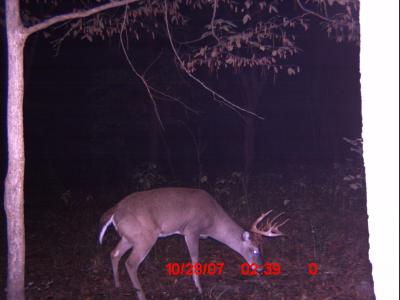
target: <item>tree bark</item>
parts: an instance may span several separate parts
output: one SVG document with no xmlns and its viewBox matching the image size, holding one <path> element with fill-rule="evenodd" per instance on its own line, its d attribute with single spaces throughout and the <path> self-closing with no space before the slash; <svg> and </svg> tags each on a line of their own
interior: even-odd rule
<svg viewBox="0 0 400 300">
<path fill-rule="evenodd" d="M 12 300 L 24 300 L 25 241 L 24 216 L 24 176 L 25 160 L 24 145 L 23 122 L 23 97 L 24 89 L 23 66 L 23 51 L 26 39 L 26 34 L 19 15 L 19 1 L 8 0 L 6 4 L 7 45 L 8 49 L 8 83 L 7 124 L 8 146 L 8 168 L 5 183 L 4 204 L 7 220 L 8 258 L 7 283 L 7 299 Z"/>
<path fill-rule="evenodd" d="M 106 10 L 136 2 L 139 0 L 123 0 L 115 2 L 106 3 L 84 11 L 79 11 L 61 15 L 51 18 L 27 28 L 21 23 L 19 0 L 6 0 L 5 3 L 8 61 L 7 104 L 7 131 L 8 153 L 8 168 L 5 182 L 4 201 L 4 205 L 6 214 L 8 247 L 7 292 L 7 300 L 23 300 L 25 297 L 24 293 L 25 249 L 24 204 L 24 178 L 25 164 L 24 141 L 23 116 L 24 76 L 24 56 L 23 52 L 26 40 L 29 35 L 47 28 L 55 24 L 68 20 L 87 17 Z"/>
</svg>

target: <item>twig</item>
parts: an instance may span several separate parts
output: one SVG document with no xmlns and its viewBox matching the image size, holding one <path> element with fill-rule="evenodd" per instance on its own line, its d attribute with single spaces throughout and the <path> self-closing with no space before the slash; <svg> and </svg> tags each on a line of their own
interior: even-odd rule
<svg viewBox="0 0 400 300">
<path fill-rule="evenodd" d="M 165 128 L 161 119 L 158 108 L 157 104 L 150 89 L 150 87 L 145 78 L 137 71 L 127 53 L 123 40 L 122 35 L 124 31 L 126 28 L 126 24 L 127 12 L 128 6 L 126 6 L 124 16 L 123 22 L 121 26 L 120 37 L 120 41 L 124 55 L 131 69 L 137 77 L 141 80 L 144 85 L 146 89 L 153 106 L 156 117 L 163 131 Z"/>
<path fill-rule="evenodd" d="M 325 21 L 329 22 L 333 22 L 333 20 L 318 13 L 307 8 L 302 4 L 301 0 L 296 0 L 297 3 L 301 9 L 305 12 L 313 15 Z"/>
<path fill-rule="evenodd" d="M 256 117 L 260 119 L 264 119 L 264 118 L 253 112 L 243 108 L 233 103 L 209 87 L 203 82 L 191 73 L 185 66 L 175 47 L 172 39 L 172 35 L 169 27 L 167 2 L 164 0 L 164 19 L 166 27 L 168 38 L 172 49 L 176 57 L 180 64 L 180 67 L 185 71 L 187 75 L 209 92 L 214 96 L 220 99 L 224 105 L 238 113 L 245 112 Z"/>
<path fill-rule="evenodd" d="M 314 261 L 318 260 L 317 259 L 317 246 L 316 235 L 316 231 L 314 225 L 310 222 L 311 231 L 313 239 L 313 245 Z"/>
<path fill-rule="evenodd" d="M 52 46 L 54 47 L 56 52 L 55 55 L 56 56 L 58 56 L 59 52 L 59 51 L 61 47 L 62 42 L 67 38 L 74 29 L 80 25 L 81 21 L 80 19 L 73 24 L 71 26 L 67 32 L 59 38 L 51 42 Z"/>
<path fill-rule="evenodd" d="M 200 112 L 192 108 L 184 103 L 184 102 L 177 98 L 167 94 L 149 85 L 150 89 L 154 92 L 159 94 L 165 98 L 159 97 L 161 96 L 154 95 L 154 97 L 159 99 L 162 100 L 174 102 L 178 102 L 180 104 L 187 110 L 193 113 L 197 114 L 201 113 Z"/>
<path fill-rule="evenodd" d="M 217 9 L 218 4 L 218 0 L 214 0 L 213 7 L 213 12 L 211 22 L 211 31 L 213 36 L 219 44 L 220 41 L 217 35 L 216 36 L 215 27 L 215 21 Z"/>
<path fill-rule="evenodd" d="M 148 71 L 153 67 L 155 63 L 159 60 L 163 53 L 163 50 L 161 50 L 159 54 L 157 56 L 146 68 L 143 73 L 143 76 L 145 76 Z"/>
<path fill-rule="evenodd" d="M 201 41 L 209 37 L 211 35 L 202 35 L 202 36 L 196 39 L 188 41 L 183 42 L 175 40 L 178 44 L 183 45 L 187 45 L 196 43 Z"/>
</svg>

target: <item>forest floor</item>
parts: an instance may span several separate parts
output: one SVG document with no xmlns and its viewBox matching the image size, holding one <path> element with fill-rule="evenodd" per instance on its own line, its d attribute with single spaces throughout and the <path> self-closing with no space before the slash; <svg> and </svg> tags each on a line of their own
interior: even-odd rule
<svg viewBox="0 0 400 300">
<path fill-rule="evenodd" d="M 263 239 L 261 248 L 266 262 L 280 266 L 280 272 L 274 275 L 255 276 L 242 274 L 241 269 L 243 259 L 228 247 L 211 239 L 200 240 L 200 263 L 224 263 L 222 274 L 200 276 L 204 294 L 199 295 L 190 276 L 172 276 L 167 274 L 167 263 L 188 263 L 190 259 L 183 237 L 175 236 L 160 239 L 139 268 L 139 278 L 148 299 L 243 299 L 296 300 L 314 299 L 329 300 L 374 299 L 371 267 L 368 257 L 369 250 L 365 190 L 361 168 L 355 168 L 343 165 L 333 167 L 315 168 L 295 167 L 285 174 L 266 174 L 254 176 L 246 189 L 240 184 L 240 176 L 235 172 L 207 188 L 234 219 L 246 229 L 261 213 L 273 208 L 275 212 L 285 211 L 290 221 L 281 228 L 287 235 L 283 237 Z M 26 255 L 26 299 L 91 299 L 95 300 L 116 299 L 133 299 L 134 293 L 123 263 L 125 256 L 120 265 L 121 289 L 114 288 L 110 258 L 109 254 L 118 241 L 118 237 L 113 229 L 106 233 L 103 245 L 98 244 L 99 219 L 104 211 L 119 201 L 122 192 L 98 193 L 89 193 L 70 191 L 52 200 L 59 205 L 27 206 L 26 211 L 27 246 Z M 1 247 L 0 265 L 2 270 L 6 270 L 5 246 Z M 318 273 L 309 274 L 309 263 L 316 263 Z M 5 290 L 5 276 L 3 271 L 0 281 L 0 289 Z M 2 229 L 1 243 L 5 245 L 5 230 Z"/>
</svg>

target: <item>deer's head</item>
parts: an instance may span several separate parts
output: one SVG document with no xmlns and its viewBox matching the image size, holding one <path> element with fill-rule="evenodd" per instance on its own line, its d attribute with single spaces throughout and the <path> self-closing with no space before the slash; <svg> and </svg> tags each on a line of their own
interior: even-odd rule
<svg viewBox="0 0 400 300">
<path fill-rule="evenodd" d="M 279 227 L 284 225 L 290 219 L 287 219 L 279 223 L 275 221 L 284 214 L 282 213 L 278 214 L 278 215 L 271 219 L 267 219 L 265 225 L 260 229 L 256 226 L 268 215 L 273 211 L 271 210 L 259 216 L 253 224 L 251 228 L 250 232 L 244 231 L 242 235 L 241 253 L 247 262 L 253 269 L 257 267 L 257 271 L 262 271 L 263 267 L 263 259 L 260 250 L 259 245 L 260 245 L 262 236 L 271 237 L 284 236 L 282 235 L 286 235 L 280 231 Z"/>
</svg>

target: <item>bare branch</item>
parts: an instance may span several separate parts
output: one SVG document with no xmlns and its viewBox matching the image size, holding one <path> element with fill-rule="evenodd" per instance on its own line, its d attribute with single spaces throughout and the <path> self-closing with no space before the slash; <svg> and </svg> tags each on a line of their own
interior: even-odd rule
<svg viewBox="0 0 400 300">
<path fill-rule="evenodd" d="M 56 57 L 59 53 L 59 51 L 61 47 L 62 42 L 70 35 L 72 31 L 80 25 L 81 21 L 80 19 L 73 24 L 71 26 L 67 32 L 59 38 L 51 42 L 52 46 L 54 47 L 56 52 L 55 55 Z M 67 21 L 66 23 L 68 23 Z"/>
<path fill-rule="evenodd" d="M 162 96 L 162 97 L 155 95 L 153 96 L 156 98 L 167 101 L 176 102 L 180 104 L 187 110 L 193 113 L 198 114 L 200 112 L 190 107 L 178 98 L 174 97 L 163 92 L 149 85 L 150 89 L 154 92 L 157 93 Z"/>
<path fill-rule="evenodd" d="M 163 50 L 161 50 L 159 54 L 157 56 L 146 68 L 143 72 L 143 76 L 146 76 L 146 73 L 153 67 L 155 63 L 159 60 L 163 53 Z"/>
<path fill-rule="evenodd" d="M 175 46 L 172 39 L 172 35 L 169 27 L 168 14 L 167 2 L 164 0 L 164 19 L 166 27 L 168 37 L 170 44 L 175 56 L 179 62 L 181 68 L 185 71 L 187 75 L 209 92 L 214 96 L 220 99 L 223 104 L 231 109 L 236 112 L 244 112 L 254 116 L 260 119 L 264 119 L 264 118 L 253 112 L 235 104 L 224 97 L 209 87 L 203 82 L 195 76 L 185 67 L 184 63 L 179 55 Z"/>
<path fill-rule="evenodd" d="M 115 8 L 130 4 L 135 2 L 139 2 L 139 0 L 122 0 L 120 1 L 114 1 L 86 10 L 78 11 L 70 13 L 60 15 L 50 18 L 39 23 L 31 26 L 27 28 L 25 28 L 24 33 L 28 36 L 31 34 L 47 28 L 53 25 L 64 21 L 69 20 L 80 18 L 84 18 L 101 12 L 113 8 Z"/>
<path fill-rule="evenodd" d="M 144 77 L 137 71 L 128 55 L 124 44 L 122 35 L 124 31 L 126 28 L 126 24 L 127 10 L 128 6 L 126 6 L 124 16 L 123 22 L 121 26 L 120 37 L 120 41 L 124 55 L 131 69 L 137 77 L 141 80 L 144 85 L 146 89 L 153 106 L 156 117 L 162 129 L 165 130 L 165 128 L 161 119 L 158 108 L 157 104 L 154 98 L 149 85 Z"/>
<path fill-rule="evenodd" d="M 204 36 L 204 35 L 200 37 L 199 38 L 187 41 L 179 41 L 175 40 L 178 44 L 183 45 L 188 45 L 196 43 L 201 41 L 207 38 L 209 36 Z"/>
<path fill-rule="evenodd" d="M 218 43 L 220 42 L 218 36 L 216 35 L 215 28 L 215 21 L 217 9 L 218 4 L 218 0 L 214 0 L 213 7 L 213 12 L 211 22 L 211 29 L 213 37 L 215 38 Z"/>
<path fill-rule="evenodd" d="M 329 22 L 333 22 L 333 20 L 318 13 L 307 8 L 302 4 L 301 0 L 296 0 L 297 3 L 301 9 L 305 12 L 309 14 L 311 14 L 325 21 Z"/>
</svg>

